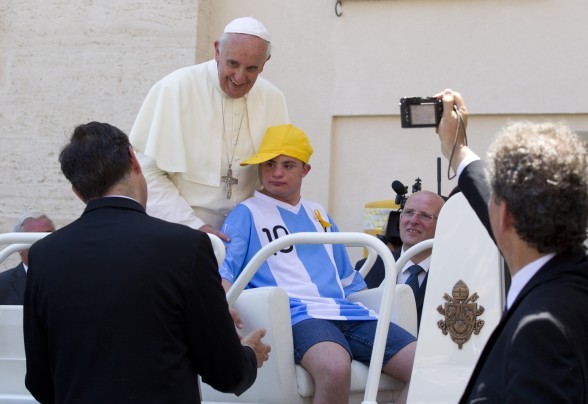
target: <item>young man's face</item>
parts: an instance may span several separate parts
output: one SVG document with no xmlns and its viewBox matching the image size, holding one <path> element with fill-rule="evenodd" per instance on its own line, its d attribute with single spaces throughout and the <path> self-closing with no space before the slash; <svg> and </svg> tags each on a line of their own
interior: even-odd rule
<svg viewBox="0 0 588 404">
<path fill-rule="evenodd" d="M 300 160 L 284 155 L 279 156 L 260 164 L 260 168 L 263 188 L 262 192 L 267 195 L 281 201 L 295 206 L 300 201 L 302 179 L 307 175 L 311 168 L 310 164 L 305 164 Z"/>
<path fill-rule="evenodd" d="M 229 97 L 234 99 L 243 97 L 251 90 L 263 68 L 266 61 L 267 42 L 255 36 L 243 34 L 232 34 L 224 43 L 222 47 L 219 42 L 215 42 L 215 59 L 217 63 L 219 84 L 223 92 Z"/>
</svg>

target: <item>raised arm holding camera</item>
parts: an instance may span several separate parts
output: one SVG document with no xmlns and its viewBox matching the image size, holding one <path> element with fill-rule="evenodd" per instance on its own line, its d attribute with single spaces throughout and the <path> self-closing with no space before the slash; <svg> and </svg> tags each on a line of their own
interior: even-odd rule
<svg viewBox="0 0 588 404">
<path fill-rule="evenodd" d="M 460 402 L 564 402 L 585 403 L 588 399 L 588 313 L 584 308 L 588 303 L 588 262 L 583 248 L 588 220 L 588 158 L 585 144 L 566 126 L 561 124 L 520 122 L 507 126 L 491 145 L 486 166 L 464 141 L 468 112 L 461 94 L 446 89 L 435 97 L 442 99 L 444 112 L 438 131 L 442 151 L 458 177 L 459 187 L 493 237 L 508 265 L 512 278 L 512 284 L 508 292 L 505 313 L 486 344 Z"/>
</svg>

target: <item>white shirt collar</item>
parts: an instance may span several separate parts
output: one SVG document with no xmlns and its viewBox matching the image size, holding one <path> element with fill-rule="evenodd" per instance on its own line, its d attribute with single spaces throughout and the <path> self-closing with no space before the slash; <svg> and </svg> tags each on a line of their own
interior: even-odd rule
<svg viewBox="0 0 588 404">
<path fill-rule="evenodd" d="M 529 281 L 548 261 L 556 255 L 554 252 L 543 256 L 528 264 L 519 270 L 512 278 L 510 287 L 507 296 L 507 303 L 506 308 L 509 309 L 520 293 L 521 291 Z"/>
<path fill-rule="evenodd" d="M 410 275 L 408 268 L 414 264 L 413 260 L 408 260 L 404 267 L 399 272 L 397 276 L 397 283 L 405 283 Z M 420 285 L 424 280 L 424 279 L 428 272 L 430 267 L 431 255 L 417 264 L 425 270 L 418 275 L 419 283 Z M 400 257 L 404 254 L 404 250 L 401 249 Z"/>
<path fill-rule="evenodd" d="M 425 272 L 429 272 L 428 271 L 430 267 L 431 255 L 417 264 L 423 268 Z M 412 260 L 408 260 L 402 270 L 403 273 L 406 272 L 409 267 L 415 264 Z M 402 248 L 400 255 L 400 258 L 404 253 L 404 249 Z"/>
<path fill-rule="evenodd" d="M 123 195 L 113 194 L 111 195 L 106 195 L 103 197 L 108 198 L 106 197 L 120 198 L 124 198 L 132 200 L 138 203 L 140 203 L 137 200 L 129 196 Z"/>
<path fill-rule="evenodd" d="M 467 156 L 458 166 L 458 168 L 456 173 L 456 177 L 459 181 L 459 178 L 464 169 L 470 164 L 475 161 L 477 161 L 481 159 L 477 156 Z"/>
</svg>

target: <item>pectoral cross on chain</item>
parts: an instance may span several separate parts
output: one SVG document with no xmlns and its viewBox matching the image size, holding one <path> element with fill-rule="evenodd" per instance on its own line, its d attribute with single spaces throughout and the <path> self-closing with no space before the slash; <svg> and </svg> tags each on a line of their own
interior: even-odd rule
<svg viewBox="0 0 588 404">
<path fill-rule="evenodd" d="M 223 176 L 221 176 L 221 181 L 225 183 L 226 183 L 226 185 L 227 199 L 231 199 L 232 195 L 232 186 L 238 184 L 238 179 L 233 177 L 232 174 L 232 170 L 230 167 L 227 172 L 227 175 Z"/>
</svg>

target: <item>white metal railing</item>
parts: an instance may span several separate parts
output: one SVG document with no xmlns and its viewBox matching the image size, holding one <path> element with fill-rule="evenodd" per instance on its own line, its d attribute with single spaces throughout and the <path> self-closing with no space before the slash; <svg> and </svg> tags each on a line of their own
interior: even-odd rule
<svg viewBox="0 0 588 404">
<path fill-rule="evenodd" d="M 378 255 L 374 249 L 366 246 L 365 249 L 366 249 L 368 253 L 366 259 L 363 264 L 358 270 L 361 275 L 365 278 L 365 277 L 376 261 Z"/>
<path fill-rule="evenodd" d="M 4 261 L 8 256 L 15 252 L 23 250 L 28 248 L 37 241 L 51 233 L 45 232 L 40 233 L 36 232 L 14 232 L 10 233 L 6 233 L 0 234 L 0 245 L 8 245 L 0 251 L 0 263 Z M 225 248 L 224 244 L 220 238 L 212 234 L 208 234 L 212 244 L 213 250 L 219 267 L 225 256 Z"/>
<path fill-rule="evenodd" d="M 31 232 L 14 232 L 10 233 L 6 233 L 0 234 L 0 245 L 8 245 L 0 251 L 0 263 L 4 261 L 8 256 L 15 252 L 24 250 L 29 248 L 33 243 L 46 236 L 51 233 L 45 232 L 41 233 Z"/>
<path fill-rule="evenodd" d="M 226 248 L 223 242 L 218 236 L 208 233 L 207 234 L 211 241 L 214 253 L 219 267 L 223 261 L 226 253 Z"/>
</svg>

